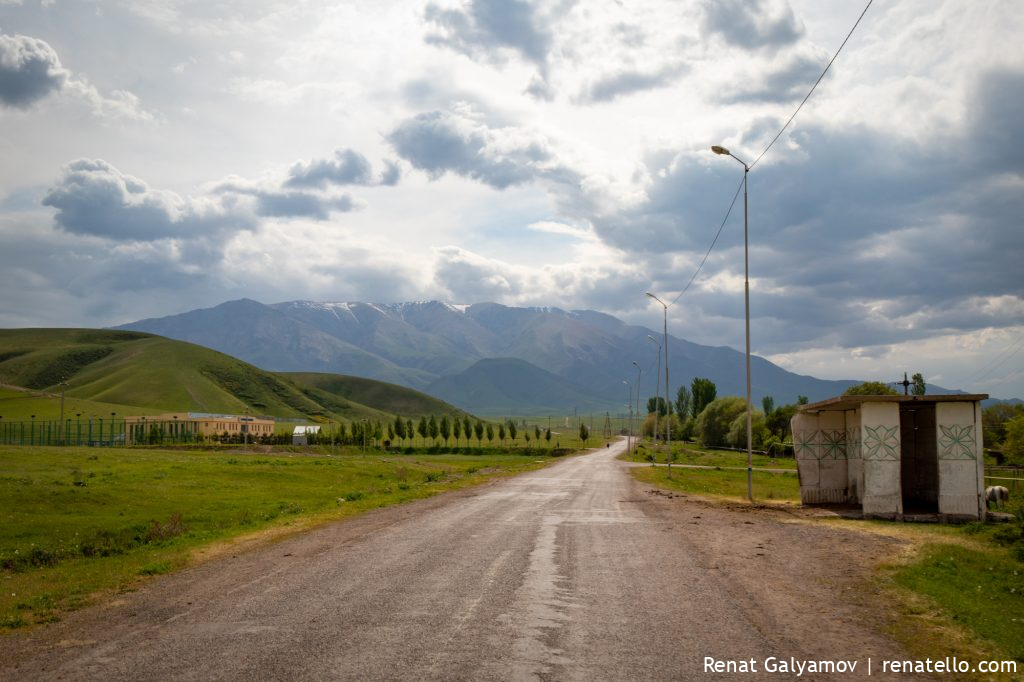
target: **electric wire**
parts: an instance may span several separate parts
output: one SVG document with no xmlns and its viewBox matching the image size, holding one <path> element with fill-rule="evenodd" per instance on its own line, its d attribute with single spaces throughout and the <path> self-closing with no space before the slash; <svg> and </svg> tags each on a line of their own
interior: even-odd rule
<svg viewBox="0 0 1024 682">
<path fill-rule="evenodd" d="M 712 242 L 696 270 L 681 292 L 675 298 L 669 305 L 674 305 L 688 290 L 693 283 L 707 261 L 719 238 L 727 222 L 736 203 L 743 186 L 742 179 L 738 186 L 731 203 L 720 225 Z"/>
<path fill-rule="evenodd" d="M 1010 344 L 1000 353 L 978 371 L 973 379 L 966 383 L 970 384 L 980 382 L 981 380 L 989 378 L 992 374 L 1024 348 L 1021 344 L 1024 339 L 1024 335 L 1021 335 L 1017 340 Z"/>
<path fill-rule="evenodd" d="M 748 167 L 748 172 L 762 159 L 786 131 L 828 72 L 872 5 L 873 0 L 868 0 L 863 10 L 835 53 L 801 102 L 780 130 L 764 149 Z M 672 301 L 669 305 L 673 305 L 687 292 L 706 263 L 720 236 L 734 208 L 743 184 L 742 179 L 722 222 L 711 244 L 698 267 L 684 288 Z"/>
<path fill-rule="evenodd" d="M 868 0 L 864 9 L 837 50 L 807 94 L 781 129 L 771 141 L 749 166 L 751 170 L 768 152 L 787 129 L 823 79 L 855 31 L 874 0 Z"/>
</svg>

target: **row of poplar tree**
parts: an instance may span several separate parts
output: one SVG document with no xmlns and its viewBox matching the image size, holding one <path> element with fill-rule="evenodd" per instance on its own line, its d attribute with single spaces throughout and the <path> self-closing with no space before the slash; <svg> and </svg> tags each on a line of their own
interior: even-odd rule
<svg viewBox="0 0 1024 682">
<path fill-rule="evenodd" d="M 390 422 L 364 420 L 354 421 L 347 425 L 341 421 L 328 433 L 310 434 L 309 440 L 310 444 L 336 444 L 372 446 L 401 444 L 403 447 L 418 436 L 425 445 L 428 440 L 434 445 L 443 443 L 446 447 L 454 439 L 456 447 L 464 440 L 467 447 L 475 437 L 478 446 L 482 446 L 485 439 L 489 446 L 496 440 L 503 445 L 517 443 L 520 436 L 528 447 L 532 442 L 550 444 L 552 437 L 551 429 L 542 429 L 536 425 L 531 428 L 509 419 L 496 424 L 467 416 L 462 417 L 443 415 L 439 418 L 431 415 L 419 417 L 418 423 L 398 415 Z"/>
</svg>

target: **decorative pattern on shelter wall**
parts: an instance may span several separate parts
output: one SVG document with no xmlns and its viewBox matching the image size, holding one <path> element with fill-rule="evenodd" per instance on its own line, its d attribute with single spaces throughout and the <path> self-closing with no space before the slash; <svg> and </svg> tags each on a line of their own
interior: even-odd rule
<svg viewBox="0 0 1024 682">
<path fill-rule="evenodd" d="M 845 430 L 822 430 L 821 434 L 820 451 L 821 459 L 847 459 L 847 435 Z"/>
<path fill-rule="evenodd" d="M 948 460 L 975 460 L 977 457 L 974 425 L 938 425 L 942 434 L 939 438 L 939 459 Z"/>
<path fill-rule="evenodd" d="M 863 426 L 862 454 L 864 460 L 890 460 L 894 461 L 899 459 L 900 443 L 898 426 L 879 426 L 875 427 Z"/>
<path fill-rule="evenodd" d="M 847 459 L 861 459 L 862 455 L 861 442 L 861 431 L 859 427 L 849 427 L 846 432 L 847 448 Z"/>
<path fill-rule="evenodd" d="M 796 459 L 801 460 L 816 460 L 820 458 L 819 453 L 819 443 L 818 439 L 819 431 L 815 430 L 811 431 L 798 431 L 793 433 L 794 451 Z"/>
</svg>

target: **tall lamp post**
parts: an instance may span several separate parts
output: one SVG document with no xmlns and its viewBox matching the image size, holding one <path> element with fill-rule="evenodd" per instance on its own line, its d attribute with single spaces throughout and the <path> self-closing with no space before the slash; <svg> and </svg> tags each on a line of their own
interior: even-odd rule
<svg viewBox="0 0 1024 682">
<path fill-rule="evenodd" d="M 667 331 L 667 311 L 668 305 L 652 293 L 646 291 L 646 295 L 656 301 L 663 306 L 664 334 L 665 373 L 666 407 L 669 405 L 669 349 Z M 671 479 L 671 442 L 670 438 L 671 422 L 670 414 L 666 414 L 666 455 L 667 477 Z"/>
<path fill-rule="evenodd" d="M 631 363 L 637 368 L 638 372 L 636 395 L 636 441 L 634 445 L 634 450 L 636 449 L 636 445 L 640 439 L 642 431 L 642 427 L 640 407 L 640 390 L 642 369 L 635 360 Z"/>
<path fill-rule="evenodd" d="M 752 482 L 752 418 L 751 385 L 750 323 L 749 302 L 749 258 L 748 235 L 749 230 L 748 209 L 748 177 L 750 168 L 748 164 L 731 153 L 727 148 L 714 144 L 710 149 L 716 154 L 732 157 L 744 167 L 743 185 L 744 193 L 744 275 L 745 338 L 746 378 L 747 424 L 747 465 L 748 499 L 753 503 Z"/>
<path fill-rule="evenodd" d="M 647 335 L 647 340 L 655 343 L 658 347 L 656 355 L 657 359 L 656 378 L 656 389 L 655 396 L 660 401 L 660 380 L 661 358 L 661 344 L 652 335 Z M 661 406 L 656 404 L 654 415 L 654 426 L 653 430 L 654 438 L 654 447 L 656 451 L 658 432 L 658 420 Z"/>
<path fill-rule="evenodd" d="M 627 411 L 628 409 L 628 425 L 627 448 L 627 452 L 631 454 L 632 452 L 633 416 L 633 402 L 632 387 L 628 380 L 623 380 L 622 383 L 627 386 L 628 392 Z"/>
</svg>

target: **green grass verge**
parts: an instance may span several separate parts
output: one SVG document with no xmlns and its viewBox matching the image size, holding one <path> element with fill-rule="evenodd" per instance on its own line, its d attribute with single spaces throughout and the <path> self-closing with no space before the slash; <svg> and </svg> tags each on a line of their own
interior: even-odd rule
<svg viewBox="0 0 1024 682">
<path fill-rule="evenodd" d="M 127 589 L 143 577 L 169 572 L 190 564 L 199 550 L 245 535 L 304 528 L 320 523 L 478 483 L 491 476 L 512 474 L 540 467 L 548 460 L 535 452 L 524 454 L 352 454 L 339 452 L 259 454 L 187 450 L 141 450 L 118 448 L 20 448 L 0 448 L 0 628 L 15 628 L 59 619 L 61 614 L 90 603 L 100 595 Z"/>
<path fill-rule="evenodd" d="M 926 598 L 945 620 L 965 629 L 976 639 L 991 644 L 985 647 L 989 658 L 1018 660 L 1020 672 L 1024 672 L 1024 565 L 1005 551 L 992 547 L 971 548 L 956 544 L 928 543 L 921 548 L 918 558 L 911 564 L 897 568 L 891 576 L 895 584 Z M 918 614 L 925 612 L 919 608 L 913 610 Z"/>
<path fill-rule="evenodd" d="M 666 489 L 696 495 L 741 499 L 747 499 L 747 475 L 745 470 L 725 469 L 695 469 L 676 466 L 670 470 L 662 465 L 632 468 L 632 475 L 641 481 Z M 754 470 L 752 478 L 754 499 L 761 502 L 799 502 L 800 498 L 798 477 L 795 471 L 779 473 Z"/>
<path fill-rule="evenodd" d="M 672 443 L 673 463 L 719 467 L 746 467 L 747 462 L 746 452 L 716 450 L 703 448 L 693 443 Z M 664 444 L 654 445 L 649 441 L 641 441 L 634 452 L 621 458 L 628 461 L 665 463 Z M 753 468 L 787 469 L 796 470 L 796 461 L 792 458 L 772 458 L 765 455 L 755 453 L 752 458 Z"/>
</svg>

